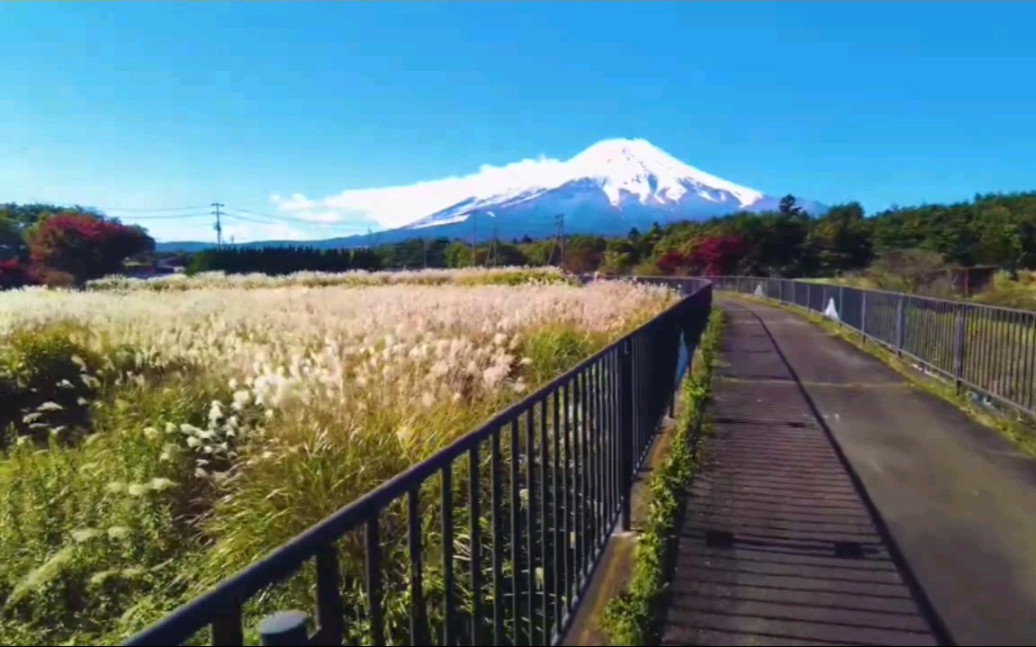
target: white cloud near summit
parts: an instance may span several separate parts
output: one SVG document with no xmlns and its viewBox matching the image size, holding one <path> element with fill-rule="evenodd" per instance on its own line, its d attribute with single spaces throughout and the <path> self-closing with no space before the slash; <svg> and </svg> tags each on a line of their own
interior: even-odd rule
<svg viewBox="0 0 1036 647">
<path fill-rule="evenodd" d="M 549 184 L 556 180 L 564 162 L 542 156 L 536 159 L 528 159 L 498 167 L 483 164 L 477 173 L 421 182 L 410 185 L 380 188 L 352 189 L 322 199 L 312 200 L 299 193 L 286 197 L 275 194 L 270 200 L 283 212 L 303 221 L 326 223 L 362 220 L 372 221 L 382 228 L 401 227 L 470 197 L 492 195 L 527 186 Z"/>
</svg>

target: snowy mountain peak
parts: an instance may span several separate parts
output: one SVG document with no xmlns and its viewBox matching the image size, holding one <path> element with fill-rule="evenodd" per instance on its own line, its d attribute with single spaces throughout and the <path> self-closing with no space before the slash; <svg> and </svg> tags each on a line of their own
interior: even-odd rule
<svg viewBox="0 0 1036 647">
<path fill-rule="evenodd" d="M 736 198 L 739 206 L 747 206 L 763 198 L 760 192 L 728 182 L 684 163 L 643 139 L 608 139 L 594 144 L 573 158 L 566 164 L 571 178 L 591 178 L 599 181 L 601 187 L 613 205 L 619 204 L 623 191 L 636 196 L 643 205 L 650 201 L 665 202 L 678 200 L 691 190 L 709 201 L 723 201 L 722 191 Z"/>
<path fill-rule="evenodd" d="M 616 138 L 600 141 L 566 161 L 543 158 L 525 160 L 501 167 L 485 166 L 472 175 L 422 183 L 409 187 L 358 190 L 344 193 L 365 206 L 378 202 L 401 206 L 401 212 L 393 217 L 409 220 L 409 224 L 377 233 L 377 244 L 391 244 L 427 237 L 469 241 L 521 239 L 526 236 L 542 239 L 557 235 L 560 222 L 565 234 L 589 234 L 603 236 L 625 236 L 633 227 L 643 231 L 655 225 L 727 216 L 740 211 L 757 212 L 777 211 L 781 199 L 725 180 L 688 165 L 645 140 Z M 320 245 L 328 248 L 370 245 L 368 235 L 323 241 Z M 799 199 L 797 203 L 813 216 L 822 215 L 828 208 L 814 201 Z M 347 207 L 340 196 L 325 201 L 325 206 L 334 209 Z"/>
<path fill-rule="evenodd" d="M 740 211 L 761 211 L 777 209 L 778 200 L 754 190 L 725 180 L 688 165 L 643 139 L 617 139 L 601 140 L 567 161 L 543 160 L 495 169 L 479 179 L 468 196 L 403 228 L 408 231 L 433 229 L 441 235 L 464 229 L 466 236 L 476 236 L 479 229 L 489 235 L 497 229 L 518 234 L 551 234 L 556 230 L 555 218 L 564 213 L 567 230 L 597 233 L 626 233 L 632 227 L 728 215 Z M 812 203 L 806 205 L 811 213 L 818 213 L 823 205 Z"/>
</svg>

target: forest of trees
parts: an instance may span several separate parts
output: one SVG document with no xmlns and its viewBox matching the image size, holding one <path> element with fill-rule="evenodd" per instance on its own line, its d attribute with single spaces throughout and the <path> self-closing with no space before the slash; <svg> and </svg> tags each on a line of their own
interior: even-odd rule
<svg viewBox="0 0 1036 647">
<path fill-rule="evenodd" d="M 1036 192 L 998 195 L 980 195 L 967 202 L 889 209 L 868 217 L 859 203 L 836 204 L 823 216 L 813 217 L 799 209 L 791 195 L 784 199 L 779 211 L 761 214 L 741 213 L 699 222 L 683 222 L 663 227 L 656 225 L 645 232 L 631 230 L 627 236 L 618 238 L 577 235 L 566 236 L 563 264 L 569 271 L 623 274 L 734 273 L 786 277 L 831 276 L 868 267 L 876 257 L 900 250 L 917 249 L 937 254 L 950 266 L 994 265 L 1010 271 L 1036 268 Z M 383 267 L 457 267 L 472 264 L 470 245 L 461 241 L 436 240 L 422 244 L 421 240 L 376 250 Z M 476 263 L 482 265 L 539 265 L 561 261 L 557 241 L 524 241 L 484 243 L 476 248 Z"/>
<path fill-rule="evenodd" d="M 256 272 L 274 275 L 288 274 L 301 271 L 342 272 L 352 270 L 376 270 L 381 268 L 380 258 L 372 251 L 360 249 L 356 250 L 337 249 L 333 250 L 322 250 L 300 245 L 295 247 L 227 247 L 202 251 L 192 256 L 187 267 L 187 273 L 192 274 L 200 272 L 219 271 L 229 274 L 252 273 Z"/>
<path fill-rule="evenodd" d="M 779 211 L 760 214 L 740 213 L 704 221 L 655 226 L 644 232 L 633 229 L 625 237 L 565 236 L 563 256 L 560 241 L 523 239 L 479 244 L 473 252 L 468 242 L 443 238 L 420 240 L 366 250 L 318 250 L 301 244 L 297 247 L 228 246 L 193 255 L 188 271 L 260 272 L 280 274 L 303 270 L 334 271 L 484 265 L 561 265 L 570 272 L 603 272 L 613 274 L 744 274 L 787 277 L 832 276 L 867 268 L 876 258 L 900 250 L 922 250 L 952 266 L 994 265 L 1012 272 L 1036 268 L 1036 192 L 978 195 L 971 200 L 948 205 L 926 205 L 891 209 L 867 216 L 858 202 L 836 205 L 819 218 L 802 212 L 791 195 L 782 200 Z M 118 269 L 123 260 L 151 251 L 153 243 L 140 227 L 126 227 L 86 208 L 59 209 L 49 205 L 0 205 L 0 286 L 9 286 L 58 272 L 65 281 L 77 283 Z M 43 236 L 45 222 L 56 215 L 61 216 Z"/>
</svg>

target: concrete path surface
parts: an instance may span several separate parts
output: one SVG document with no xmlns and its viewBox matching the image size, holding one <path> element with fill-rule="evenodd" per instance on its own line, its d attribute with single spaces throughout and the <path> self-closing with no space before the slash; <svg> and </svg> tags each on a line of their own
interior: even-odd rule
<svg viewBox="0 0 1036 647">
<path fill-rule="evenodd" d="M 714 435 L 706 442 L 705 462 L 690 497 L 681 534 L 664 639 L 665 644 L 892 644 L 1036 645 L 1036 462 L 1019 456 L 1005 440 L 975 423 L 951 405 L 912 386 L 885 365 L 794 315 L 772 307 L 731 299 L 718 300 L 728 315 L 712 410 Z"/>
</svg>

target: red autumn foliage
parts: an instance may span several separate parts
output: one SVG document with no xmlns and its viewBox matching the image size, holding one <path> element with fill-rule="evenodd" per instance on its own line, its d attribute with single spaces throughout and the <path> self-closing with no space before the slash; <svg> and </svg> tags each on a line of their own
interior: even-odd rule
<svg viewBox="0 0 1036 647">
<path fill-rule="evenodd" d="M 689 256 L 690 263 L 697 271 L 696 273 L 708 276 L 728 275 L 736 272 L 738 262 L 742 260 L 748 251 L 748 247 L 743 240 L 736 236 L 717 236 L 704 238 L 695 247 Z"/>
<path fill-rule="evenodd" d="M 688 256 L 678 251 L 669 251 L 662 255 L 658 260 L 656 264 L 662 274 L 667 276 L 676 275 L 685 275 L 691 272 L 692 266 Z"/>
<path fill-rule="evenodd" d="M 667 252 L 655 263 L 663 275 L 698 275 L 713 276 L 736 273 L 738 264 L 748 252 L 748 246 L 737 236 L 713 236 L 701 239 L 686 253 L 675 251 Z"/>
<path fill-rule="evenodd" d="M 0 260 L 0 290 L 13 289 L 25 286 L 31 282 L 29 274 L 16 258 L 8 260 Z"/>
<path fill-rule="evenodd" d="M 59 214 L 46 219 L 39 227 L 29 242 L 30 254 L 34 267 L 38 268 L 41 281 L 51 284 L 47 277 L 58 278 L 64 283 L 70 275 L 76 283 L 118 272 L 126 258 L 153 248 L 153 240 L 140 229 L 82 214 Z"/>
</svg>

